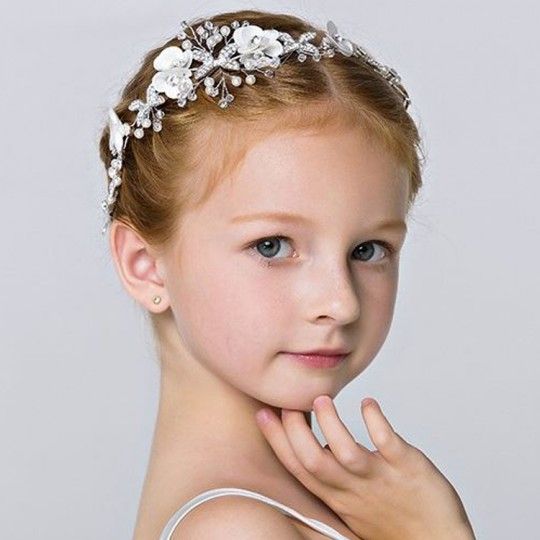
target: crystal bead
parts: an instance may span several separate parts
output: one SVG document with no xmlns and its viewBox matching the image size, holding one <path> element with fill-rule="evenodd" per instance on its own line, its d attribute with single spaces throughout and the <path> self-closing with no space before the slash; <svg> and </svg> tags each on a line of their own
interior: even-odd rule
<svg viewBox="0 0 540 540">
<path fill-rule="evenodd" d="M 192 44 L 190 40 L 184 40 L 181 45 L 184 50 L 190 49 L 192 48 Z"/>
<path fill-rule="evenodd" d="M 151 120 L 149 118 L 145 118 L 142 122 L 142 126 L 145 128 L 147 128 L 151 126 Z"/>
<path fill-rule="evenodd" d="M 234 29 L 237 29 L 240 25 L 240 23 L 236 20 L 235 20 L 231 23 L 231 27 Z"/>
<path fill-rule="evenodd" d="M 231 79 L 231 84 L 232 82 L 233 86 L 238 87 L 242 84 L 242 78 L 238 76 L 233 76 Z"/>
<path fill-rule="evenodd" d="M 265 76 L 269 78 L 272 78 L 274 76 L 274 72 L 270 69 L 268 69 L 264 71 Z"/>
<path fill-rule="evenodd" d="M 212 77 L 206 77 L 204 80 L 204 85 L 207 87 L 211 87 L 214 85 L 215 81 Z"/>
<path fill-rule="evenodd" d="M 136 128 L 134 132 L 135 137 L 139 139 L 143 137 L 144 133 L 143 129 L 141 128 Z"/>
<path fill-rule="evenodd" d="M 306 55 L 304 54 L 299 54 L 298 57 L 299 62 L 304 62 L 306 59 Z"/>
<path fill-rule="evenodd" d="M 156 120 L 153 124 L 153 130 L 156 132 L 158 132 L 162 130 L 162 126 L 161 122 L 157 121 Z"/>
</svg>

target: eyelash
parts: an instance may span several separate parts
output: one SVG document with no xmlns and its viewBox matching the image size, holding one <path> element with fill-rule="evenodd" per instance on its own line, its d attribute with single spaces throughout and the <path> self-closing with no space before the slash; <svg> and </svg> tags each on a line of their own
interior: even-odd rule
<svg viewBox="0 0 540 540">
<path fill-rule="evenodd" d="M 287 259 L 287 257 L 279 258 L 265 257 L 258 252 L 256 248 L 259 244 L 267 240 L 284 240 L 291 241 L 290 237 L 280 234 L 261 238 L 253 242 L 248 245 L 249 250 L 253 252 L 259 262 L 265 266 L 271 266 L 273 262 Z M 396 251 L 393 245 L 383 240 L 370 240 L 358 245 L 374 243 L 378 244 L 384 248 L 387 253 L 385 257 L 374 263 L 374 265 L 381 264 L 393 255 Z"/>
</svg>

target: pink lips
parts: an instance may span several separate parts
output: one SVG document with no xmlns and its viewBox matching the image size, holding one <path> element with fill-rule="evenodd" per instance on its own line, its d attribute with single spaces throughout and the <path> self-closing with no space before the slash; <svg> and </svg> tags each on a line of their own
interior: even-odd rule
<svg viewBox="0 0 540 540">
<path fill-rule="evenodd" d="M 314 354 L 307 354 L 291 353 L 285 352 L 285 354 L 292 359 L 310 367 L 319 368 L 331 368 L 340 364 L 349 354 L 328 355 Z"/>
</svg>

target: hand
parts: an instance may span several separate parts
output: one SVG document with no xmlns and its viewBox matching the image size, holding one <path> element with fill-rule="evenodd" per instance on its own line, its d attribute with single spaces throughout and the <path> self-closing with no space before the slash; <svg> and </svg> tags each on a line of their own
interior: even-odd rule
<svg viewBox="0 0 540 540">
<path fill-rule="evenodd" d="M 373 398 L 362 400 L 361 412 L 371 440 L 377 450 L 372 451 L 357 442 L 340 419 L 331 398 L 324 395 L 314 399 L 313 409 L 328 444 L 322 447 L 306 422 L 303 411 L 282 409 L 280 420 L 272 410 L 266 408 L 259 410 L 256 416 L 258 425 L 281 462 L 300 482 L 333 510 L 355 534 L 366 540 L 462 540 L 475 540 L 474 533 L 458 494 L 452 485 L 422 451 L 405 441 L 392 427 Z"/>
</svg>

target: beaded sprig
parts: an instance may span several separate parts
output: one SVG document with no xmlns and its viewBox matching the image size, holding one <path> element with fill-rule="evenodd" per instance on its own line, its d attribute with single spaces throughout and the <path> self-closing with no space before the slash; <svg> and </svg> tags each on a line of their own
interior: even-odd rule
<svg viewBox="0 0 540 540">
<path fill-rule="evenodd" d="M 108 170 L 109 181 L 107 197 L 100 204 L 107 217 L 102 230 L 103 235 L 111 221 L 118 187 L 121 183 L 121 171 L 125 146 L 131 134 L 140 139 L 144 134 L 144 129 L 151 127 L 156 132 L 161 131 L 164 112 L 159 108 L 168 98 L 176 100 L 179 107 L 184 108 L 188 102 L 197 99 L 197 89 L 203 84 L 205 93 L 213 98 L 220 96 L 216 104 L 225 109 L 234 101 L 234 95 L 229 92 L 225 74 L 231 72 L 229 76 L 232 86 L 239 87 L 244 82 L 251 86 L 257 81 L 253 72 L 258 72 L 269 78 L 274 77 L 274 71 L 292 55 L 296 54 L 298 61 L 303 62 L 309 57 L 318 62 L 322 57 L 333 57 L 336 51 L 346 56 L 359 56 L 387 80 L 390 85 L 402 97 L 405 110 L 410 105 L 410 99 L 396 70 L 378 62 L 364 49 L 341 35 L 332 21 L 327 21 L 326 30 L 318 46 L 310 43 L 317 35 L 313 31 L 302 33 L 296 41 L 290 34 L 273 29 L 264 29 L 245 20 L 241 24 L 236 20 L 229 25 L 216 26 L 207 19 L 195 29 L 183 20 L 177 37 L 182 46 L 168 46 L 152 61 L 156 72 L 146 90 L 146 100 L 135 99 L 128 106 L 129 110 L 138 112 L 132 124 L 121 121 L 113 108 L 109 108 L 109 148 L 113 157 Z M 215 48 L 219 43 L 223 43 L 216 55 Z M 213 75 L 220 69 L 218 81 Z M 191 66 L 194 61 L 198 62 L 199 66 Z"/>
</svg>

